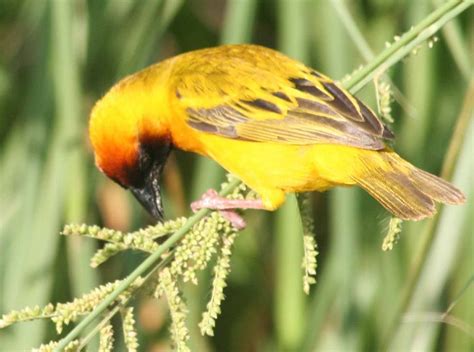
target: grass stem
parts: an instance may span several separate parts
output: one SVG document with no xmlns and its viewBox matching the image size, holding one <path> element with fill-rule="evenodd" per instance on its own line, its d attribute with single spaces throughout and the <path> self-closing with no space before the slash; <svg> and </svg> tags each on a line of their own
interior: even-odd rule
<svg viewBox="0 0 474 352">
<path fill-rule="evenodd" d="M 142 262 L 122 283 L 83 320 L 64 338 L 58 344 L 54 351 L 60 351 L 66 347 L 70 342 L 77 338 L 82 331 L 87 326 L 111 305 L 120 294 L 124 291 L 140 276 L 152 268 L 164 253 L 174 245 L 198 222 L 212 211 L 208 209 L 202 209 L 188 219 L 188 220 L 182 228 L 176 232 L 160 245 L 159 249 Z M 232 180 L 220 194 L 222 196 L 228 195 L 231 192 L 240 184 L 240 180 Z"/>
</svg>

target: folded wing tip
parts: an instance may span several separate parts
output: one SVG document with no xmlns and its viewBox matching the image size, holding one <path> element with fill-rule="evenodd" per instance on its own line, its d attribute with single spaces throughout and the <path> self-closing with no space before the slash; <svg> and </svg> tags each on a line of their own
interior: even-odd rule
<svg viewBox="0 0 474 352">
<path fill-rule="evenodd" d="M 383 131 L 382 136 L 384 139 L 391 140 L 395 139 L 395 135 L 391 129 L 389 129 L 385 124 L 384 127 Z"/>
</svg>

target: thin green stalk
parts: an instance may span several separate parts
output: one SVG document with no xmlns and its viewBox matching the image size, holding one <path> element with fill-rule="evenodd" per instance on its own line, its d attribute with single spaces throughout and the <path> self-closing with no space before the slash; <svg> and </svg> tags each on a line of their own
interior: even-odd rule
<svg viewBox="0 0 474 352">
<path fill-rule="evenodd" d="M 133 24 L 133 25 L 127 28 L 127 36 L 130 38 L 124 44 L 123 52 L 120 58 L 119 68 L 117 72 L 121 76 L 125 73 L 129 73 L 144 66 L 149 57 L 153 44 L 156 40 L 158 32 L 158 27 L 155 22 L 158 14 L 158 10 L 162 4 L 163 0 L 149 0 L 145 1 L 142 1 L 139 8 L 139 14 Z"/>
<path fill-rule="evenodd" d="M 188 219 L 181 229 L 177 231 L 164 242 L 160 245 L 159 249 L 142 262 L 122 283 L 83 320 L 63 339 L 58 344 L 54 351 L 61 351 L 69 343 L 78 337 L 85 327 L 89 325 L 94 320 L 113 303 L 118 296 L 124 291 L 140 276 L 152 268 L 164 253 L 184 237 L 189 230 L 197 223 L 209 214 L 212 211 L 208 209 L 202 209 Z M 232 180 L 220 194 L 221 196 L 225 196 L 232 192 L 241 182 L 238 180 Z"/>
<path fill-rule="evenodd" d="M 412 104 L 417 107 L 416 118 L 406 118 L 402 120 L 402 127 L 400 136 L 401 150 L 416 166 L 422 162 L 421 155 L 418 151 L 423 150 L 428 139 L 431 124 L 433 92 L 435 88 L 434 61 L 434 57 L 429 50 L 422 50 L 407 61 L 403 67 L 404 92 Z M 409 23 L 413 23 L 418 18 L 424 18 L 428 13 L 429 4 L 427 0 L 421 0 L 409 3 L 407 17 Z M 411 237 L 409 232 L 408 237 Z"/>
<path fill-rule="evenodd" d="M 466 80 L 469 80 L 471 71 L 470 66 L 471 66 L 468 51 L 462 39 L 462 36 L 458 21 L 454 20 L 452 22 L 443 27 L 442 32 L 446 39 L 447 44 L 455 61 L 458 66 L 461 73 Z M 341 23 L 346 27 L 348 33 L 366 61 L 373 59 L 373 53 L 367 42 L 361 32 L 359 28 L 350 14 L 343 0 L 330 0 L 334 8 L 338 13 L 341 19 Z M 444 2 L 444 0 L 432 0 L 437 6 L 441 6 Z"/>
<path fill-rule="evenodd" d="M 94 329 L 87 334 L 82 340 L 81 338 L 80 344 L 76 350 L 81 351 L 93 338 L 95 336 L 99 333 L 102 328 L 103 327 L 112 319 L 114 315 L 118 313 L 123 306 L 124 305 L 117 305 L 111 309 L 104 317 L 94 328 Z"/>
<path fill-rule="evenodd" d="M 474 287 L 474 276 L 473 274 L 474 260 L 472 253 L 474 253 L 474 242 L 472 238 L 472 229 L 474 229 L 474 217 L 470 214 L 474 214 L 474 203 L 472 197 L 466 213 L 468 218 L 464 226 L 464 240 L 463 247 L 459 253 L 457 253 L 458 261 L 456 265 L 457 269 L 452 280 L 450 280 L 450 286 L 448 290 L 450 304 L 448 309 L 444 312 L 443 316 L 455 316 L 463 321 L 468 322 L 472 328 L 474 326 L 473 322 L 474 302 L 472 298 L 472 294 Z M 474 338 L 470 337 L 456 329 L 446 329 L 443 338 L 444 342 L 444 346 L 449 346 L 449 350 L 454 351 L 468 351 L 473 349 L 474 345 Z M 472 189 L 472 174 L 474 169 L 471 159 L 469 162 L 471 171 L 467 174 L 471 176 L 469 182 Z M 471 146 L 474 134 L 474 129 L 471 127 Z M 474 196 L 474 188 L 470 193 Z M 472 154 L 473 146 L 472 145 L 470 152 Z"/>
<path fill-rule="evenodd" d="M 275 326 L 279 349 L 285 351 L 292 351 L 299 350 L 304 337 L 306 317 L 306 311 L 305 307 L 306 303 L 301 281 L 301 262 L 303 254 L 303 229 L 297 202 L 295 195 L 290 195 L 282 207 L 277 211 L 275 219 L 275 274 L 276 278 L 275 291 L 274 295 L 275 299 L 274 307 L 275 311 Z"/>
<path fill-rule="evenodd" d="M 461 289 L 454 297 L 452 301 L 449 306 L 443 314 L 443 316 L 447 316 L 454 308 L 460 300 L 466 293 L 469 288 L 474 284 L 474 274 L 471 274 L 470 278 L 467 281 Z"/>
<path fill-rule="evenodd" d="M 275 300 L 274 305 L 275 326 L 277 343 L 280 350 L 289 351 L 299 350 L 303 341 L 306 322 L 306 298 L 301 285 L 301 265 L 303 254 L 303 228 L 296 198 L 293 194 L 288 196 L 285 204 L 277 210 L 274 218 L 275 224 L 274 256 L 276 281 L 274 294 Z M 309 58 L 308 32 L 309 24 L 308 12 L 309 0 L 297 0 L 291 1 L 281 0 L 277 2 L 278 36 L 278 46 L 281 51 L 303 62 L 307 62 Z"/>
<path fill-rule="evenodd" d="M 140 2 L 139 7 L 140 15 L 136 17 L 137 21 L 134 21 L 133 25 L 126 28 L 128 38 L 125 42 L 125 47 L 120 58 L 121 60 L 118 72 L 121 77 L 125 73 L 132 72 L 145 66 L 149 61 L 152 50 L 161 37 L 163 33 L 177 13 L 183 4 L 183 0 L 147 0 Z"/>
<path fill-rule="evenodd" d="M 407 32 L 398 40 L 380 54 L 362 70 L 356 72 L 351 78 L 352 87 L 356 91 L 360 89 L 371 80 L 373 76 L 368 76 L 367 72 L 384 72 L 392 65 L 400 60 L 420 44 L 432 36 L 447 22 L 461 13 L 474 3 L 474 0 L 452 0 L 447 2 L 429 15 L 417 25 Z"/>
<path fill-rule="evenodd" d="M 391 319 L 382 342 L 384 351 L 389 346 L 395 335 L 403 315 L 408 308 L 413 298 L 419 278 L 433 243 L 435 237 L 437 225 L 441 216 L 439 212 L 435 217 L 429 220 L 424 229 L 422 236 L 422 242 L 410 268 L 411 268 L 400 300 L 394 315 Z M 465 138 L 465 133 L 472 118 L 472 114 L 473 102 L 472 98 L 474 93 L 473 88 L 473 84 L 466 95 L 462 111 L 459 117 L 445 158 L 443 164 L 441 177 L 445 179 L 450 179 L 453 173 L 459 154 L 460 148 Z"/>
<path fill-rule="evenodd" d="M 161 245 L 159 249 L 139 265 L 117 288 L 65 337 L 59 343 L 54 351 L 60 351 L 69 343 L 78 337 L 82 330 L 98 317 L 136 278 L 151 268 L 158 260 L 163 253 L 179 241 L 191 227 L 211 212 L 209 209 L 203 209 L 188 219 L 184 226 L 170 237 Z M 354 93 L 375 76 L 382 68 L 386 69 L 405 56 L 413 49 L 412 41 L 418 43 L 419 37 L 411 35 L 409 39 L 403 38 L 403 46 L 398 42 L 382 52 L 374 61 L 356 73 L 344 86 Z M 451 18 L 460 13 L 473 3 L 470 1 L 451 1 L 441 8 L 432 13 L 430 16 L 415 27 L 418 34 L 422 33 L 433 25 L 436 30 L 449 19 L 445 17 Z M 228 185 L 221 195 L 229 194 L 233 190 L 240 184 L 240 181 L 235 180 Z M 414 29 L 409 33 L 414 33 Z"/>
<path fill-rule="evenodd" d="M 307 61 L 309 55 L 307 42 L 308 37 L 307 32 L 308 24 L 306 19 L 308 11 L 309 1 L 307 0 L 295 0 L 291 1 L 285 0 L 279 0 L 278 5 L 279 14 L 278 18 L 280 25 L 280 29 L 278 33 L 278 40 L 279 46 L 282 51 L 303 62 Z"/>
<path fill-rule="evenodd" d="M 441 172 L 441 176 L 448 179 L 452 177 L 454 171 L 454 167 L 460 151 L 466 132 L 468 129 L 469 122 L 472 117 L 472 112 L 474 109 L 474 80 L 472 80 L 464 101 L 463 109 L 461 113 L 460 117 L 455 127 L 448 150 L 445 157 L 445 161 L 442 168 Z"/>
<path fill-rule="evenodd" d="M 108 321 L 113 318 L 113 316 L 119 312 L 121 308 L 125 307 L 129 304 L 128 302 L 133 298 L 132 294 L 126 301 L 122 301 L 114 306 L 92 330 L 81 340 L 78 349 L 79 351 L 87 345 L 93 338 L 93 337 L 99 333 L 101 329 L 106 323 Z M 170 262 L 173 255 L 175 251 L 173 250 L 168 257 L 157 265 L 148 273 L 144 279 L 143 283 L 135 292 L 143 289 L 146 290 L 148 281 L 151 280 L 153 275 L 155 275 L 156 271 L 162 268 Z"/>
<path fill-rule="evenodd" d="M 374 53 L 370 47 L 349 11 L 343 0 L 330 0 L 340 19 L 340 23 L 346 28 L 346 31 L 354 43 L 360 53 L 366 62 L 370 62 L 374 57 Z M 398 102 L 408 116 L 413 118 L 416 114 L 413 105 L 408 101 L 404 95 L 392 80 L 388 74 L 384 74 L 383 76 L 391 85 L 393 92 L 394 99 Z"/>
<path fill-rule="evenodd" d="M 344 0 L 330 0 L 334 9 L 337 13 L 340 19 L 340 23 L 345 26 L 348 34 L 354 42 L 355 46 L 357 47 L 365 61 L 373 60 L 372 59 L 374 55 L 372 50 L 369 46 L 362 33 L 349 12 L 345 4 Z"/>
<path fill-rule="evenodd" d="M 465 42 L 462 37 L 462 34 L 459 21 L 454 20 L 442 28 L 442 32 L 445 38 L 446 42 L 457 65 L 464 79 L 468 82 L 471 77 L 472 69 L 471 58 L 469 52 L 469 50 L 466 46 Z M 440 6 L 443 2 L 443 0 L 433 0 L 436 6 Z"/>
<path fill-rule="evenodd" d="M 254 21 L 256 10 L 257 0 L 228 0 L 227 2 L 223 30 L 222 28 L 221 42 L 226 44 L 237 43 L 242 43 L 249 42 L 252 37 L 252 33 L 254 26 Z"/>
</svg>

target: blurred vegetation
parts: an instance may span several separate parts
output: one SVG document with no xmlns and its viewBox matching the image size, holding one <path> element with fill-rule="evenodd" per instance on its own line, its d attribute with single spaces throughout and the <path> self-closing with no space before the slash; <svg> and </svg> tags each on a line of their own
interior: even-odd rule
<svg viewBox="0 0 474 352">
<path fill-rule="evenodd" d="M 443 1 L 404 1 L 222 0 L 87 0 L 24 1 L 0 0 L 0 313 L 34 304 L 71 300 L 101 283 L 123 277 L 137 266 L 143 256 L 131 253 L 119 256 L 99 269 L 88 268 L 89 259 L 97 244 L 84 238 L 58 236 L 63 224 L 73 222 L 95 223 L 122 230 L 137 229 L 151 221 L 128 193 L 104 178 L 95 168 L 87 138 L 87 117 L 93 103 L 118 79 L 156 61 L 185 51 L 227 43 L 253 42 L 278 49 L 339 80 L 382 50 L 385 43 L 425 17 Z M 449 149 L 445 174 L 468 195 L 468 203 L 462 206 L 444 208 L 437 219 L 404 224 L 400 241 L 390 253 L 380 249 L 389 218 L 382 207 L 359 189 L 338 189 L 311 197 L 319 250 L 317 283 L 308 297 L 304 295 L 301 282 L 301 239 L 290 204 L 274 214 L 253 211 L 245 213 L 250 225 L 237 240 L 223 310 L 213 338 L 201 338 L 195 323 L 190 346 L 199 351 L 348 350 L 373 350 L 384 344 L 387 335 L 391 350 L 434 350 L 465 351 L 474 350 L 474 325 L 473 160 L 474 141 L 472 63 L 474 36 L 473 7 L 445 27 L 431 49 L 427 44 L 388 72 L 397 101 L 393 104 L 394 128 L 398 136 L 395 148 L 409 160 L 428 171 L 439 174 Z M 165 205 L 168 218 L 191 213 L 186 204 L 223 180 L 223 171 L 214 162 L 176 151 L 165 172 Z M 136 300 L 136 310 L 142 351 L 164 351 L 169 347 L 167 307 L 161 301 Z M 0 350 L 30 348 L 55 337 L 54 326 L 46 322 L 23 323 L 0 331 Z M 209 294 L 206 285 L 187 288 L 186 295 L 191 308 L 191 321 L 197 321 Z M 409 301 L 408 313 L 392 323 L 404 294 L 411 284 L 414 294 Z M 373 84 L 359 94 L 370 106 L 376 106 Z M 412 274 L 422 256 L 427 258 L 419 275 Z"/>
</svg>

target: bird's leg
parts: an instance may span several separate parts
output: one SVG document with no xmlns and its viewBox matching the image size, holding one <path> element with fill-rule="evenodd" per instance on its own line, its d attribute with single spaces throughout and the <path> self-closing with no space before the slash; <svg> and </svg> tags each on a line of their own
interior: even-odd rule
<svg viewBox="0 0 474 352">
<path fill-rule="evenodd" d="M 232 224 L 232 225 L 235 229 L 240 230 L 244 229 L 246 227 L 246 223 L 245 221 L 236 211 L 232 210 L 218 210 L 221 215 Z"/>
<path fill-rule="evenodd" d="M 219 195 L 215 190 L 211 189 L 206 192 L 203 195 L 200 199 L 191 203 L 191 207 L 194 212 L 204 208 L 219 210 L 222 215 L 233 224 L 233 226 L 240 230 L 246 226 L 245 221 L 233 209 L 264 209 L 262 199 L 252 200 L 228 199 Z"/>
<path fill-rule="evenodd" d="M 248 209 L 264 209 L 263 203 L 261 199 L 250 200 L 234 199 L 228 199 L 219 195 L 215 190 L 211 189 L 206 192 L 203 195 L 200 199 L 191 203 L 191 209 L 195 212 L 203 208 L 218 210 Z"/>
</svg>

